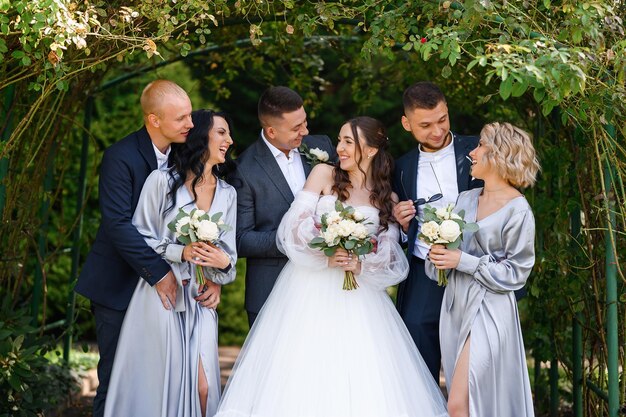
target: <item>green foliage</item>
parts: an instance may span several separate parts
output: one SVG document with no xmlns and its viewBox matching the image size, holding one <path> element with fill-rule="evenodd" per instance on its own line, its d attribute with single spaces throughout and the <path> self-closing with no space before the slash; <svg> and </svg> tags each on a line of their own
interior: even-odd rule
<svg viewBox="0 0 626 417">
<path fill-rule="evenodd" d="M 626 12 L 623 1 L 526 0 L 522 1 L 407 1 L 349 0 L 338 2 L 296 2 L 292 0 L 266 0 L 158 2 L 151 0 L 138 3 L 93 1 L 70 3 L 49 0 L 0 2 L 0 90 L 2 94 L 0 155 L 10 166 L 0 180 L 6 191 L 0 227 L 3 267 L 0 271 L 0 285 L 21 303 L 33 293 L 33 269 L 40 258 L 47 284 L 48 306 L 45 317 L 63 317 L 69 265 L 68 244 L 76 227 L 77 162 L 83 125 L 82 113 L 87 95 L 95 96 L 96 117 L 91 127 L 87 189 L 91 195 L 84 206 L 83 256 L 99 222 L 97 203 L 97 170 L 102 150 L 140 125 L 142 115 L 136 100 L 146 82 L 160 75 L 175 80 L 190 92 L 194 108 L 206 107 L 229 111 L 234 117 L 238 152 L 258 137 L 255 105 L 259 95 L 268 85 L 288 85 L 303 94 L 312 132 L 335 136 L 342 123 L 357 112 L 375 116 L 389 126 L 390 150 L 396 157 L 415 145 L 413 139 L 397 124 L 402 114 L 400 99 L 404 87 L 422 78 L 436 81 L 446 93 L 454 132 L 475 134 L 485 122 L 501 119 L 513 122 L 532 132 L 543 169 L 535 189 L 526 192 L 537 221 L 537 263 L 528 287 L 527 310 L 524 320 L 525 337 L 536 359 L 549 361 L 555 354 L 571 375 L 570 340 L 572 317 L 577 313 L 583 328 L 586 374 L 604 388 L 606 376 L 605 294 L 605 231 L 613 229 L 620 293 L 625 292 L 622 253 L 626 253 L 625 124 L 626 44 L 622 19 Z M 246 327 L 243 306 L 243 279 L 224 287 L 220 338 L 238 344 Z M 151 72 L 101 91 L 99 87 L 119 77 L 147 70 Z M 586 398 L 587 415 L 602 415 L 603 407 L 591 393 Z M 80 322 L 90 322 L 84 300 L 80 300 Z M 185 56 L 185 61 L 161 69 L 158 64 Z M 625 328 L 621 326 L 618 337 L 623 346 Z M 624 304 L 619 302 L 619 317 L 624 318 Z M 39 249 L 38 238 L 43 238 L 45 252 Z M 625 379 L 619 388 L 624 402 Z M 48 217 L 39 213 L 48 204 Z M 620 352 L 620 364 L 625 364 L 624 352 Z"/>
<path fill-rule="evenodd" d="M 4 393 L 0 398 L 0 416 L 36 416 L 43 411 L 57 409 L 70 392 L 77 389 L 77 382 L 74 376 L 66 366 L 52 364 L 43 356 L 50 347 L 52 341 L 38 337 L 36 329 L 29 325 L 30 320 L 24 308 L 13 309 L 7 296 L 3 301 L 0 311 L 2 319 L 0 323 L 0 391 Z"/>
</svg>

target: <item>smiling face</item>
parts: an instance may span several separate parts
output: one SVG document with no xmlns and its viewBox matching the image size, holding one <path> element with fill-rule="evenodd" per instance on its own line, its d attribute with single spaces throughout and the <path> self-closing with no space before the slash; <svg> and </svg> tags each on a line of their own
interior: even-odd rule
<svg viewBox="0 0 626 417">
<path fill-rule="evenodd" d="M 411 133 L 416 140 L 421 144 L 423 151 L 428 152 L 434 152 L 443 148 L 449 144 L 451 140 L 449 118 L 447 105 L 445 101 L 441 101 L 432 109 L 416 108 L 407 112 L 402 118 L 402 124 L 405 130 Z"/>
<path fill-rule="evenodd" d="M 469 153 L 470 158 L 472 159 L 471 174 L 474 177 L 480 179 L 484 179 L 487 174 L 491 172 L 492 166 L 486 157 L 488 150 L 483 140 L 484 139 L 480 139 L 478 146 Z"/>
<path fill-rule="evenodd" d="M 309 132 L 307 128 L 307 116 L 303 107 L 301 107 L 293 112 L 283 113 L 281 117 L 272 117 L 269 121 L 268 125 L 264 129 L 267 140 L 278 149 L 286 153 L 294 149 L 299 147 L 302 143 L 303 136 L 307 135 Z"/>
<path fill-rule="evenodd" d="M 215 116 L 213 120 L 213 124 L 208 134 L 208 144 L 209 158 L 208 163 L 213 165 L 225 162 L 227 150 L 233 143 L 230 133 L 229 125 L 223 117 Z"/>
<path fill-rule="evenodd" d="M 160 141 L 164 141 L 168 145 L 172 143 L 184 143 L 193 125 L 191 117 L 192 107 L 190 100 L 186 97 L 182 97 L 174 95 L 170 95 L 165 103 L 159 108 L 157 113 L 153 113 L 148 116 L 149 121 L 153 127 L 153 132 L 158 136 Z"/>
<path fill-rule="evenodd" d="M 348 172 L 358 170 L 360 165 L 361 170 L 367 172 L 370 162 L 369 156 L 373 156 L 376 152 L 376 150 L 369 146 L 361 139 L 362 134 L 357 127 L 357 131 L 359 135 L 358 142 L 354 136 L 354 133 L 350 124 L 346 123 L 342 127 L 340 131 L 336 148 L 341 169 Z"/>
</svg>

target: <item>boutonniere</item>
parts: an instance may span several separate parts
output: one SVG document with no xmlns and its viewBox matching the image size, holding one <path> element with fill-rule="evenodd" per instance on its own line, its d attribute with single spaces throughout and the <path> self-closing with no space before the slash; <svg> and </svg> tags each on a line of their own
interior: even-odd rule
<svg viewBox="0 0 626 417">
<path fill-rule="evenodd" d="M 329 160 L 329 154 L 325 151 L 321 149 L 317 148 L 310 148 L 303 142 L 298 149 L 299 153 L 305 156 L 309 164 L 313 167 L 320 163 L 327 163 Z"/>
</svg>

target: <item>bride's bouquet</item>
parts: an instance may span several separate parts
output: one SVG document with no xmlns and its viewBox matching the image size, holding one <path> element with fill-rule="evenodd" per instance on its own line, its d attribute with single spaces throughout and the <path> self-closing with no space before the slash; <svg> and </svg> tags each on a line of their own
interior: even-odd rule
<svg viewBox="0 0 626 417">
<path fill-rule="evenodd" d="M 318 249 L 324 252 L 325 256 L 333 256 L 338 248 L 342 248 L 358 257 L 370 253 L 374 250 L 376 241 L 374 237 L 369 234 L 366 225 L 371 223 L 365 222 L 365 218 L 362 213 L 349 206 L 344 206 L 338 199 L 335 204 L 335 210 L 321 215 L 320 225 L 316 225 L 320 231 L 320 235 L 312 239 L 309 243 L 309 247 Z M 352 290 L 359 287 L 352 271 L 345 271 L 343 290 Z"/>
<path fill-rule="evenodd" d="M 464 219 L 465 213 L 463 209 L 457 213 L 453 213 L 454 205 L 450 204 L 447 206 L 436 209 L 427 204 L 425 207 L 421 230 L 417 238 L 430 245 L 437 244 L 441 244 L 445 245 L 447 249 L 457 249 L 461 243 L 464 230 L 475 232 L 479 227 L 477 223 L 467 223 Z M 438 285 L 441 286 L 447 285 L 447 278 L 444 270 L 438 269 Z"/>
<path fill-rule="evenodd" d="M 182 243 L 186 245 L 195 242 L 203 242 L 216 248 L 222 232 L 232 230 L 231 226 L 226 224 L 221 220 L 222 212 L 215 213 L 211 216 L 205 211 L 195 208 L 188 213 L 180 207 L 177 216 L 168 224 L 168 228 L 175 233 L 176 238 Z M 201 288 L 206 282 L 202 267 L 196 267 L 196 281 Z"/>
</svg>

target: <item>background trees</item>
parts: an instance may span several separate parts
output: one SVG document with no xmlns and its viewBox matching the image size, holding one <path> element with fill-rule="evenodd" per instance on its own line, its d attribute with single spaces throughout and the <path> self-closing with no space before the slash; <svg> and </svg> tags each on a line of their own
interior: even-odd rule
<svg viewBox="0 0 626 417">
<path fill-rule="evenodd" d="M 539 185 L 526 193 L 535 211 L 538 226 L 537 265 L 528 286 L 529 296 L 521 303 L 527 346 L 538 361 L 554 363 L 553 379 L 560 363 L 564 401 L 573 402 L 569 381 L 583 381 L 585 396 L 579 404 L 589 416 L 616 412 L 615 400 L 609 407 L 592 392 L 593 386 L 606 390 L 609 380 L 624 404 L 626 380 L 608 376 L 608 369 L 624 362 L 625 312 L 623 258 L 626 231 L 624 174 L 625 48 L 622 1 L 415 1 L 347 0 L 334 2 L 274 0 L 160 1 L 124 2 L 44 0 L 0 1 L 0 93 L 2 97 L 0 157 L 0 260 L 0 296 L 8 299 L 7 310 L 28 306 L 37 326 L 63 318 L 67 307 L 68 277 L 88 248 L 99 220 L 96 184 L 101 150 L 141 124 L 137 98 L 145 83 L 158 76 L 172 78 L 189 90 L 195 107 L 216 107 L 234 114 L 237 150 L 241 150 L 259 134 L 255 108 L 257 96 L 269 84 L 287 84 L 304 96 L 313 131 L 335 136 L 342 121 L 360 112 L 380 118 L 389 128 L 393 152 L 397 157 L 414 143 L 399 127 L 401 93 L 408 84 L 424 78 L 439 83 L 449 98 L 453 129 L 461 133 L 477 133 L 484 122 L 507 119 L 533 132 L 543 168 Z M 535 384 L 540 406 L 547 407 L 548 374 L 537 367 Z M 71 242 L 81 225 L 79 214 L 84 214 L 80 250 L 72 259 Z M 94 104 L 90 127 L 86 130 L 84 113 L 88 103 Z M 573 336 L 580 332 L 582 352 L 574 351 Z M 81 154 L 85 148 L 85 184 L 81 184 Z M 0 376 L 15 373 L 6 365 L 0 365 Z M 585 359 L 581 378 L 575 365 Z M 85 186 L 88 199 L 76 200 Z M 87 148 L 83 147 L 82 136 L 87 130 Z M 230 310 L 224 296 L 223 315 Z"/>
</svg>

